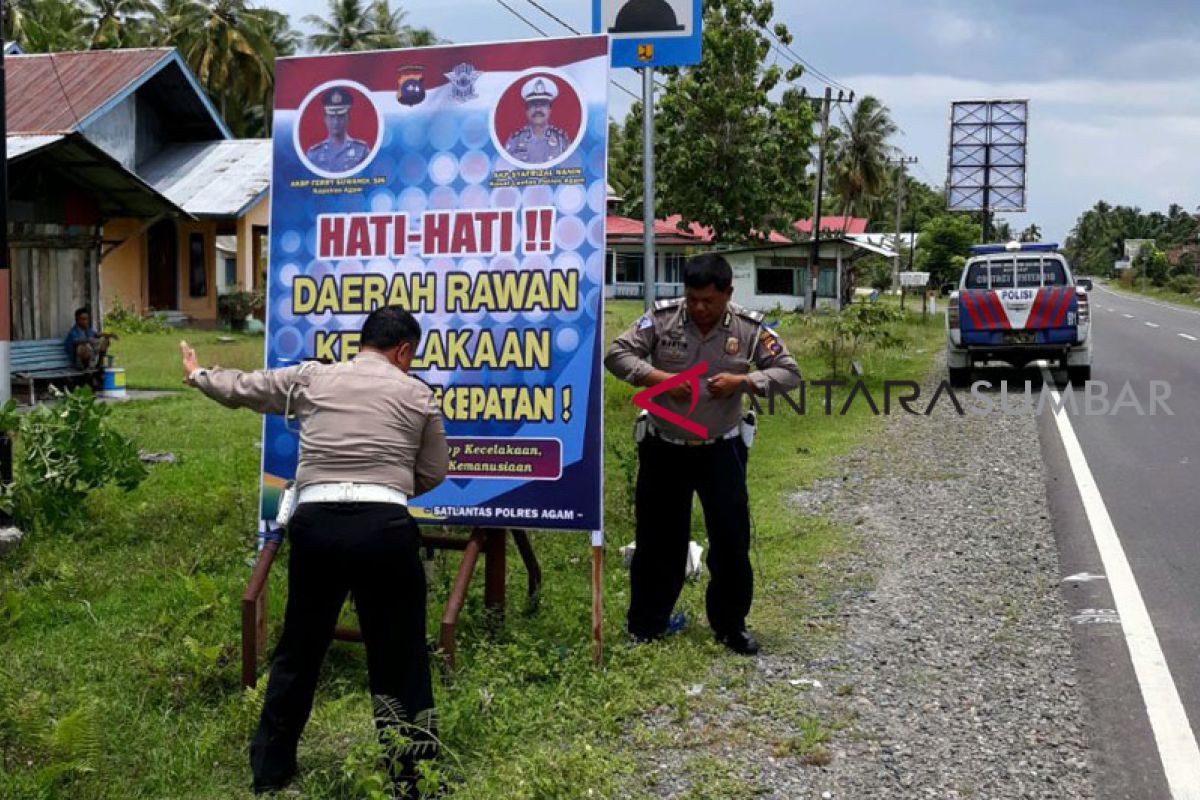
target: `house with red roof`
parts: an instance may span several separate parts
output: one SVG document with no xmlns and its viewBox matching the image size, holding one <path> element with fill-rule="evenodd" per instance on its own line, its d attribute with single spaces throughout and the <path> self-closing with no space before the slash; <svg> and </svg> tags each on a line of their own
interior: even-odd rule
<svg viewBox="0 0 1200 800">
<path fill-rule="evenodd" d="M 813 226 L 811 218 L 794 222 L 788 235 L 774 230 L 752 244 L 717 243 L 710 228 L 694 223 L 683 224 L 679 214 L 654 222 L 655 262 L 655 297 L 661 299 L 683 295 L 681 267 L 690 255 L 709 250 L 720 250 L 733 267 L 735 301 L 745 306 L 761 310 L 775 309 L 804 310 L 813 284 L 809 264 L 812 253 L 811 233 Z M 854 262 L 871 253 L 891 257 L 895 253 L 884 244 L 869 241 L 865 235 L 868 219 L 844 217 L 821 217 L 816 274 L 816 305 L 841 308 L 854 286 Z M 607 220 L 607 296 L 614 298 L 642 298 L 644 293 L 644 222 L 609 213 Z"/>
<path fill-rule="evenodd" d="M 161 310 L 202 322 L 216 320 L 219 292 L 260 286 L 265 250 L 271 154 L 269 140 L 236 140 L 178 53 L 170 47 L 40 54 L 6 54 L 10 248 L 13 271 L 13 335 L 17 340 L 61 337 L 73 322 L 73 308 L 89 304 L 99 317 L 118 304 L 138 311 Z M 227 243 L 223 254 L 218 247 L 219 237 Z"/>
</svg>

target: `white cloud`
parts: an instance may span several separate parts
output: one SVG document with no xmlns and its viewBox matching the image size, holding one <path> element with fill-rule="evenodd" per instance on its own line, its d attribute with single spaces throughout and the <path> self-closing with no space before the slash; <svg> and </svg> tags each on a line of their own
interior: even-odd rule
<svg viewBox="0 0 1200 800">
<path fill-rule="evenodd" d="M 974 44 L 992 39 L 995 33 L 990 26 L 977 20 L 961 15 L 954 11 L 938 10 L 929 14 L 925 28 L 935 44 L 944 47 L 959 47 Z"/>
<path fill-rule="evenodd" d="M 846 78 L 848 83 L 887 102 L 904 133 L 899 145 L 922 160 L 916 174 L 938 185 L 944 182 L 950 101 L 997 97 L 1030 98 L 1028 213 L 1011 217 L 1015 224 L 1039 223 L 1052 237 L 1064 238 L 1080 213 L 1098 200 L 1161 209 L 1175 201 L 1190 209 L 1200 204 L 1200 160 L 1195 155 L 1196 142 L 1200 140 L 1200 79 L 1157 81 L 1054 80 L 1041 82 L 987 82 L 932 75 L 889 76 L 865 75 Z"/>
</svg>

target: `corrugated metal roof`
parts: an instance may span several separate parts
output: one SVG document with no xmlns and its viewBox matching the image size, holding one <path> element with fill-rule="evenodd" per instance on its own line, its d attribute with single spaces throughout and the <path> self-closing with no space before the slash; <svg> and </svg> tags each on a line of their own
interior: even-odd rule
<svg viewBox="0 0 1200 800">
<path fill-rule="evenodd" d="M 15 185 L 22 180 L 21 175 L 33 171 L 47 174 L 51 179 L 78 186 L 94 198 L 102 217 L 152 217 L 162 214 L 185 213 L 182 209 L 81 134 L 71 133 L 47 137 L 8 137 L 9 146 L 16 139 L 49 139 L 37 150 L 27 150 L 24 158 L 15 161 L 10 154 L 10 178 Z"/>
<path fill-rule="evenodd" d="M 865 218 L 838 216 L 832 217 L 822 216 L 820 220 L 820 231 L 825 232 L 832 231 L 841 234 L 860 234 L 865 233 L 869 221 Z M 810 234 L 812 230 L 812 218 L 796 221 L 793 225 L 794 229 L 801 233 Z"/>
<path fill-rule="evenodd" d="M 63 134 L 39 134 L 35 135 L 10 135 L 6 137 L 6 158 L 10 161 L 34 152 L 63 139 Z"/>
<path fill-rule="evenodd" d="M 271 141 L 267 139 L 244 139 L 182 144 L 170 147 L 149 162 L 140 172 L 147 182 L 186 211 L 195 216 L 239 216 L 269 188 L 271 176 Z"/>
<path fill-rule="evenodd" d="M 174 56 L 172 48 L 144 48 L 6 56 L 8 132 L 29 133 L 64 132 L 75 130 L 82 121 L 161 62 Z"/>
</svg>

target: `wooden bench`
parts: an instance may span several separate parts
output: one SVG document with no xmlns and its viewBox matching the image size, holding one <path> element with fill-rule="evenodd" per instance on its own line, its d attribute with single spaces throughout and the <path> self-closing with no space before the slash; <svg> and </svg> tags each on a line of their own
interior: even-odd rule
<svg viewBox="0 0 1200 800">
<path fill-rule="evenodd" d="M 73 384 L 92 375 L 91 371 L 80 370 L 75 367 L 71 358 L 67 355 L 63 339 L 41 339 L 10 342 L 10 372 L 13 380 L 28 383 L 30 394 L 30 406 L 36 403 L 36 381 L 57 382 Z"/>
</svg>

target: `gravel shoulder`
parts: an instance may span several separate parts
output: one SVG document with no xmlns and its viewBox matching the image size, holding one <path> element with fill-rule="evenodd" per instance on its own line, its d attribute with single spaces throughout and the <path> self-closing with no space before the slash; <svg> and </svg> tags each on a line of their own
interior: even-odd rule
<svg viewBox="0 0 1200 800">
<path fill-rule="evenodd" d="M 764 654 L 751 661 L 722 656 L 671 708 L 660 708 L 637 723 L 628 735 L 640 762 L 636 793 L 668 798 L 1091 798 L 1094 792 L 1066 607 L 1058 590 L 1060 574 L 1034 417 L 957 415 L 945 396 L 931 416 L 891 415 L 877 440 L 840 461 L 840 474 L 795 495 L 796 513 L 823 516 L 850 530 L 851 551 L 824 566 L 834 578 L 820 588 L 828 614 L 796 615 L 788 633 L 764 637 Z M 811 586 L 757 594 L 756 605 L 811 607 Z M 926 382 L 922 397 L 929 397 L 945 371 L 939 363 Z"/>
</svg>

